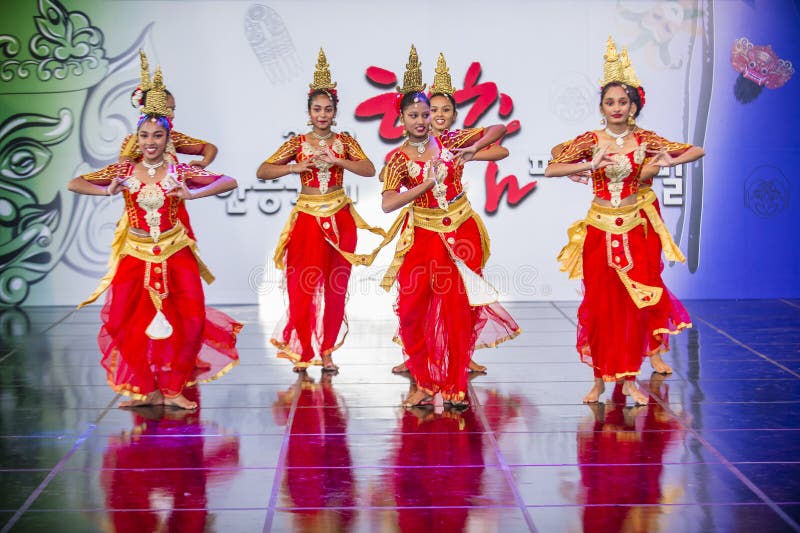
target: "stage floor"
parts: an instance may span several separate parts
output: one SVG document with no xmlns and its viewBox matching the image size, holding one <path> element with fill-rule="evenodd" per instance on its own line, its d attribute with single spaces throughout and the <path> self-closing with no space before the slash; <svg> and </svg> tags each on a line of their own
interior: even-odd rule
<svg viewBox="0 0 800 533">
<path fill-rule="evenodd" d="M 669 378 L 651 374 L 645 362 L 639 384 L 652 393 L 647 407 L 625 407 L 610 386 L 601 405 L 582 405 L 581 399 L 590 386 L 591 369 L 578 362 L 574 347 L 576 302 L 508 303 L 524 334 L 498 348 L 478 351 L 476 357 L 489 371 L 470 380 L 471 408 L 460 412 L 433 407 L 404 410 L 399 406 L 410 385 L 408 377 L 391 375 L 390 368 L 402 359 L 393 341 L 394 320 L 353 320 L 345 346 L 335 354 L 340 374 L 323 379 L 315 367 L 303 381 L 267 342 L 273 323 L 260 324 L 256 306 L 231 306 L 220 308 L 247 324 L 240 335 L 241 364 L 224 377 L 195 390 L 201 409 L 193 413 L 161 408 L 119 409 L 98 361 L 99 309 L 33 308 L 0 312 L 0 530 L 5 531 L 413 531 L 603 531 L 746 532 L 797 531 L 800 520 L 800 301 L 794 300 L 686 301 L 695 327 L 677 337 L 665 359 L 676 370 Z"/>
</svg>

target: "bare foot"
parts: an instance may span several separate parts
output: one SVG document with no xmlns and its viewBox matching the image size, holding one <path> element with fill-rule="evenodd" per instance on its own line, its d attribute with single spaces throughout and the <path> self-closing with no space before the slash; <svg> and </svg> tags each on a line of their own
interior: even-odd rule
<svg viewBox="0 0 800 533">
<path fill-rule="evenodd" d="M 193 410 L 199 406 L 196 402 L 188 400 L 186 397 L 181 394 L 174 397 L 164 397 L 164 405 L 189 410 Z"/>
<path fill-rule="evenodd" d="M 333 363 L 332 358 L 330 354 L 320 356 L 323 364 L 322 368 L 323 372 L 334 372 L 338 371 L 339 367 Z"/>
<path fill-rule="evenodd" d="M 401 374 L 409 371 L 405 363 L 404 362 L 392 367 L 391 372 L 395 374 Z"/>
<path fill-rule="evenodd" d="M 487 367 L 483 365 L 477 364 L 474 360 L 470 359 L 469 366 L 469 370 L 470 372 L 474 372 L 485 373 L 487 369 Z"/>
<path fill-rule="evenodd" d="M 622 390 L 623 394 L 631 397 L 636 405 L 647 405 L 649 401 L 649 397 L 636 387 L 635 382 L 631 380 L 626 380 L 623 385 Z"/>
<path fill-rule="evenodd" d="M 418 389 L 410 393 L 402 402 L 403 407 L 412 407 L 422 405 L 428 405 L 432 404 L 433 398 L 424 391 L 419 389 Z"/>
<path fill-rule="evenodd" d="M 583 403 L 595 403 L 599 402 L 600 395 L 604 393 L 605 389 L 605 385 L 602 378 L 595 378 L 593 388 L 583 397 Z"/>
<path fill-rule="evenodd" d="M 130 400 L 119 403 L 119 407 L 124 408 L 128 408 L 144 406 L 161 405 L 164 403 L 164 398 L 161 392 L 159 390 L 151 392 L 147 395 L 145 399 L 139 400 Z"/>
<path fill-rule="evenodd" d="M 650 356 L 650 362 L 655 372 L 662 374 L 669 374 L 673 373 L 672 368 L 664 362 L 660 354 L 657 354 Z"/>
</svg>

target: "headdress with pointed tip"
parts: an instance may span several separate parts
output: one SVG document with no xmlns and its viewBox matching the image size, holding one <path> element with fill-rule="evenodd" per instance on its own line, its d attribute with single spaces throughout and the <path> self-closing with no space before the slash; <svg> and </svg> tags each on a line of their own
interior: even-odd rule
<svg viewBox="0 0 800 533">
<path fill-rule="evenodd" d="M 155 72 L 150 88 L 146 93 L 145 104 L 141 109 L 142 115 L 157 115 L 172 118 L 173 114 L 172 110 L 167 107 L 167 95 L 162 73 L 160 66 L 158 66 Z"/>
<path fill-rule="evenodd" d="M 634 88 L 639 88 L 641 84 L 637 77 L 629 59 L 627 49 L 623 48 L 621 53 L 617 53 L 616 47 L 612 37 L 610 35 L 607 40 L 606 51 L 604 57 L 603 79 L 600 80 L 601 88 L 613 82 L 622 83 Z"/>
<path fill-rule="evenodd" d="M 335 92 L 335 90 L 337 83 L 331 81 L 330 68 L 324 52 L 322 48 L 320 48 L 313 79 L 313 83 L 309 84 L 310 92 L 317 90 L 322 90 Z"/>
<path fill-rule="evenodd" d="M 456 90 L 452 85 L 452 79 L 447 65 L 443 53 L 440 53 L 435 71 L 434 80 L 430 88 L 431 94 L 441 94 L 452 95 Z"/>
<path fill-rule="evenodd" d="M 418 58 L 417 52 L 414 45 L 412 44 L 406 69 L 403 80 L 403 86 L 398 86 L 397 89 L 398 93 L 407 94 L 413 92 L 423 92 L 426 86 L 422 81 L 422 76 L 421 65 Z"/>
<path fill-rule="evenodd" d="M 141 48 L 139 52 L 140 57 L 141 71 L 141 82 L 139 88 L 144 92 L 148 91 L 151 88 L 152 84 L 150 79 L 149 66 L 146 54 Z"/>
</svg>

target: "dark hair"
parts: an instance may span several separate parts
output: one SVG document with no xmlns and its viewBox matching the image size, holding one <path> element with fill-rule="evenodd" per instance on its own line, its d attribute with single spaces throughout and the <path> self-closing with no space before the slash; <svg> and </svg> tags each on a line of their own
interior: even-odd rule
<svg viewBox="0 0 800 533">
<path fill-rule="evenodd" d="M 623 89 L 631 102 L 636 105 L 636 110 L 633 117 L 637 118 L 642 110 L 643 104 L 638 90 L 623 83 L 619 82 L 610 82 L 602 88 L 600 97 L 601 105 L 606 92 L 613 87 L 619 87 Z"/>
<path fill-rule="evenodd" d="M 312 91 L 308 93 L 307 107 L 310 112 L 313 99 L 317 96 L 322 95 L 327 96 L 331 101 L 335 112 L 338 111 L 338 96 L 335 90 L 317 89 Z"/>
<path fill-rule="evenodd" d="M 400 102 L 400 110 L 401 114 L 410 106 L 416 103 L 423 102 L 430 107 L 430 101 L 428 97 L 422 92 L 410 92 L 405 94 L 402 98 Z"/>
<path fill-rule="evenodd" d="M 736 80 L 734 87 L 734 96 L 740 103 L 747 104 L 753 101 L 759 96 L 763 89 L 763 87 L 752 81 L 746 78 L 741 73 Z"/>
<path fill-rule="evenodd" d="M 442 96 L 447 98 L 451 103 L 454 109 L 455 110 L 457 106 L 456 102 L 452 94 L 439 92 L 435 92 L 437 93 L 433 93 L 429 96 L 431 101 L 435 96 Z"/>
</svg>

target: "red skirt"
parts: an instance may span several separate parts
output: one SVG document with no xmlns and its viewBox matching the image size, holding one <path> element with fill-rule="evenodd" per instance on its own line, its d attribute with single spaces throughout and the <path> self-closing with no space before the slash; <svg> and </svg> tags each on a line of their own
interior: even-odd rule
<svg viewBox="0 0 800 533">
<path fill-rule="evenodd" d="M 664 290 L 657 304 L 638 308 L 614 268 L 608 265 L 609 257 L 606 239 L 606 232 L 588 225 L 582 253 L 583 265 L 584 297 L 578 311 L 577 348 L 582 361 L 593 367 L 595 377 L 611 382 L 638 375 L 642 361 L 647 356 L 668 350 L 668 336 L 689 325 L 688 315 L 682 305 L 666 288 L 661 277 L 662 264 L 660 238 L 648 220 L 646 226 L 639 225 L 626 233 L 632 267 L 627 273 L 632 281 Z"/>
<path fill-rule="evenodd" d="M 658 304 L 648 309 L 647 318 L 648 322 L 647 330 L 650 334 L 647 355 L 660 354 L 669 351 L 669 340 L 671 335 L 691 326 L 691 320 L 688 312 L 682 304 L 664 285 L 661 276 L 664 266 L 661 242 L 658 236 L 645 212 L 641 211 L 642 217 L 647 220 L 647 252 L 651 256 L 646 265 L 651 269 L 648 273 L 648 279 L 645 283 L 654 284 L 652 280 L 656 280 L 665 289 Z M 655 198 L 653 205 L 659 216 L 661 215 L 659 202 Z"/>
<path fill-rule="evenodd" d="M 464 283 L 439 233 L 415 227 L 413 245 L 406 255 L 397 275 L 398 297 L 395 310 L 399 318 L 398 336 L 402 344 L 407 366 L 418 387 L 430 394 L 441 392 L 445 399 L 463 400 L 467 389 L 468 365 L 476 347 L 494 346 L 517 335 L 520 327 L 499 303 L 478 307 L 470 306 Z M 480 230 L 474 219 L 468 219 L 453 232 L 446 234 L 447 239 L 453 238 L 452 250 L 473 271 L 480 274 L 483 261 Z"/>
<path fill-rule="evenodd" d="M 129 255 L 121 258 L 106 296 L 106 302 L 101 314 L 103 324 L 97 338 L 102 354 L 101 363 L 106 370 L 109 384 L 116 392 L 140 399 L 157 389 L 170 398 L 180 394 L 184 388 L 197 382 L 214 380 L 238 364 L 239 357 L 236 348 L 236 337 L 242 325 L 220 311 L 206 307 L 197 260 L 189 248 L 184 248 L 173 255 L 162 264 L 169 293 L 162 301 L 162 311 L 174 329 L 172 335 L 165 339 L 153 340 L 144 333 L 155 314 L 155 307 L 144 284 L 146 262 Z M 204 364 L 202 371 L 195 368 L 199 358 Z"/>
<path fill-rule="evenodd" d="M 319 364 L 319 360 L 314 360 L 316 354 L 328 355 L 341 346 L 348 332 L 348 327 L 345 308 L 352 265 L 335 249 L 327 242 L 326 238 L 337 239 L 340 249 L 350 252 L 355 251 L 357 239 L 356 224 L 347 205 L 330 217 L 316 217 L 299 211 L 286 248 L 286 282 L 289 304 L 286 316 L 278 324 L 273 334 L 272 343 L 279 348 L 278 356 L 292 360 L 299 366 Z"/>
</svg>

